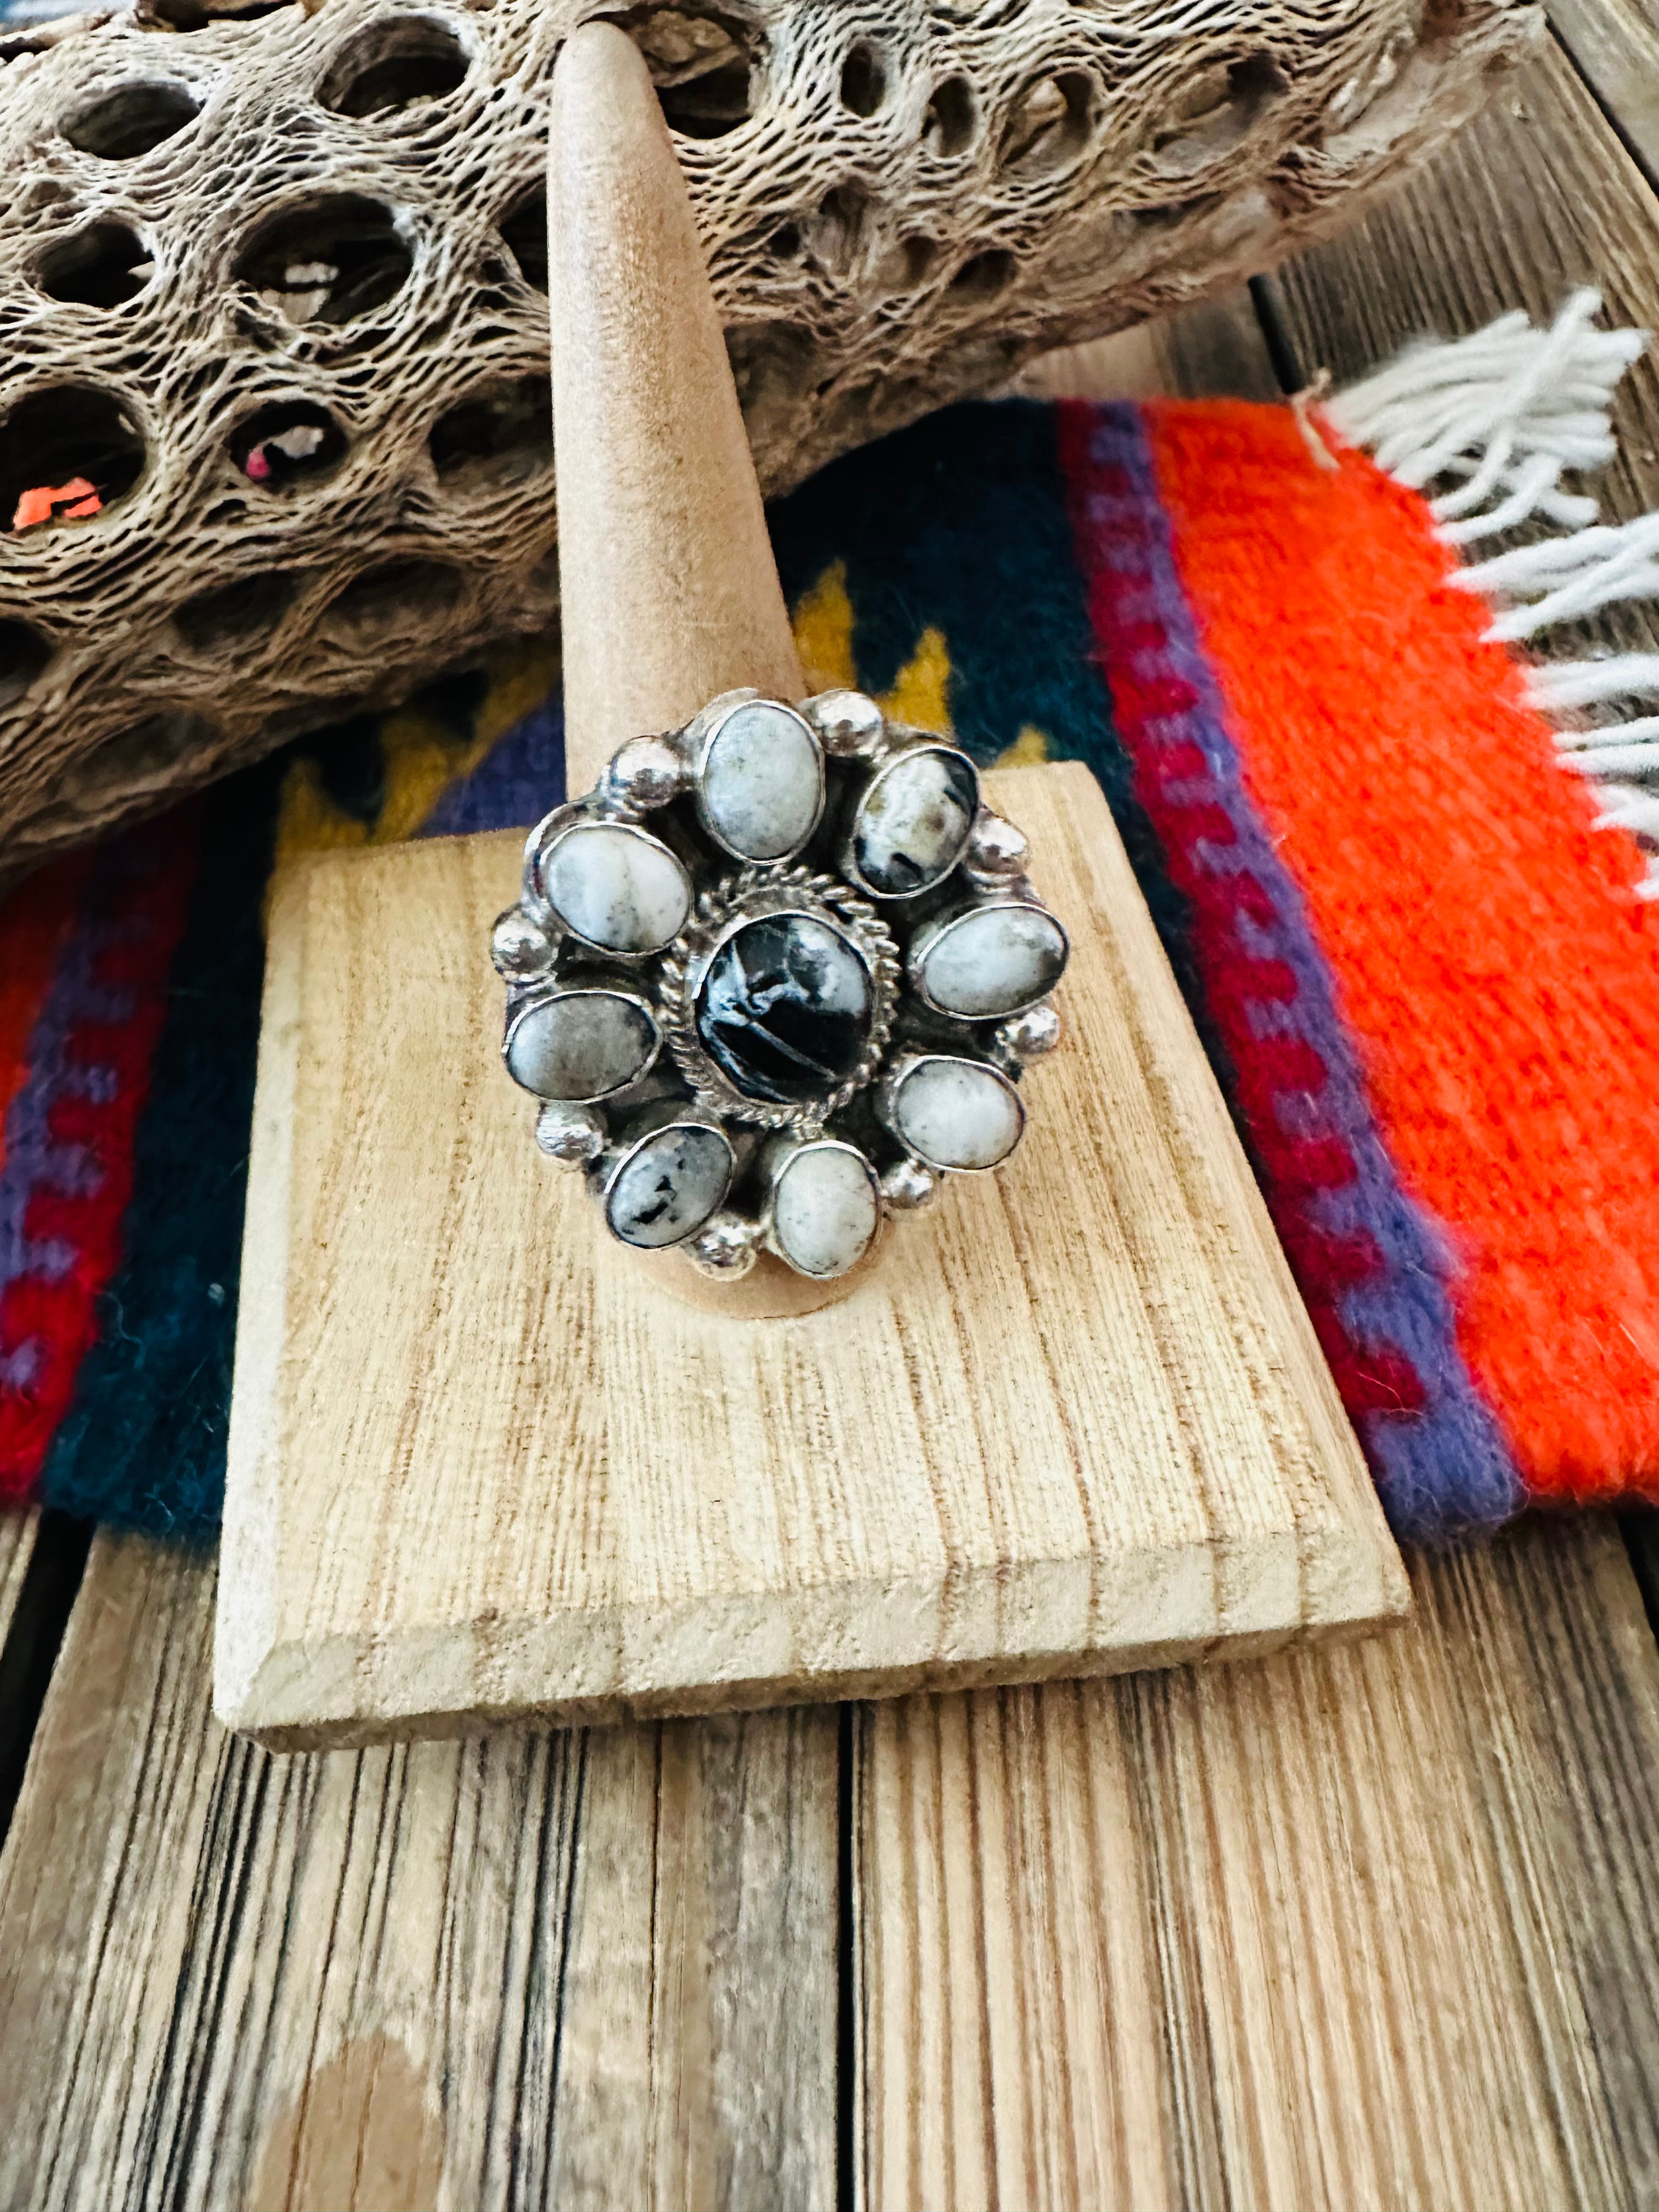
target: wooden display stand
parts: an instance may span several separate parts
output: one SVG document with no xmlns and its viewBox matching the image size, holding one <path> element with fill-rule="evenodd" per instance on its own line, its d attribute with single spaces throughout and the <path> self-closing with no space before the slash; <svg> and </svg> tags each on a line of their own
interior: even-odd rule
<svg viewBox="0 0 1659 2212">
<path fill-rule="evenodd" d="M 830 1291 L 760 1273 L 734 1304 L 678 1261 L 654 1270 L 608 1240 L 580 1180 L 536 1154 L 525 1104 L 496 1062 L 501 992 L 484 955 L 491 919 L 516 894 L 520 838 L 495 835 L 316 860 L 282 878 L 273 904 L 242 1285 L 217 1632 L 216 1705 L 228 1723 L 279 1746 L 356 1742 L 540 1717 L 574 1721 L 1115 1670 L 1355 1630 L 1405 1610 L 1405 1577 L 1304 1310 L 1096 784 L 1066 765 L 994 775 L 989 796 L 1032 835 L 1040 890 L 1072 931 L 1066 1048 L 1029 1078 L 1031 1138 L 1000 1175 L 952 1179 L 933 1211 L 900 1222 L 875 1264 Z M 714 692 L 744 683 L 789 696 L 803 688 L 688 201 L 642 64 L 623 34 L 596 24 L 573 37 L 557 70 L 550 213 L 570 789 L 583 790 L 622 738 L 676 725 Z"/>
</svg>

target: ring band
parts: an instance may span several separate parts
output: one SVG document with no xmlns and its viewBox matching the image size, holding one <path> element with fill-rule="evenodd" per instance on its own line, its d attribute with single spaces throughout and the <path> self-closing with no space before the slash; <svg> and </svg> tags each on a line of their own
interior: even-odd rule
<svg viewBox="0 0 1659 2212">
<path fill-rule="evenodd" d="M 735 1279 L 766 1249 L 802 1275 L 829 1279 L 858 1264 L 888 1214 L 928 1204 L 945 1174 L 992 1170 L 1009 1158 L 1025 1130 L 1020 1074 L 1060 1037 L 1051 996 L 1068 957 L 1067 936 L 1027 879 L 1025 837 L 983 804 L 974 761 L 949 740 L 889 723 L 873 699 L 842 689 L 792 705 L 745 690 L 721 695 L 678 732 L 628 740 L 585 799 L 556 808 L 529 834 L 520 901 L 495 921 L 490 953 L 507 987 L 503 1057 L 512 1079 L 540 1101 L 535 1137 L 545 1156 L 584 1169 L 612 1236 L 639 1249 L 682 1248 L 708 1274 Z"/>
</svg>

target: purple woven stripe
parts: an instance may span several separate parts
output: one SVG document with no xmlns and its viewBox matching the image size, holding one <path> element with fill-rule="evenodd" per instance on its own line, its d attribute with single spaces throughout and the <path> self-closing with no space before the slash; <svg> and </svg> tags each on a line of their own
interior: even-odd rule
<svg viewBox="0 0 1659 2212">
<path fill-rule="evenodd" d="M 1158 765 L 1146 745 L 1183 747 L 1182 778 L 1160 785 L 1166 805 L 1220 808 L 1234 830 L 1231 842 L 1194 840 L 1186 855 L 1192 866 L 1215 878 L 1247 875 L 1255 882 L 1249 915 L 1238 902 L 1238 950 L 1244 961 L 1277 961 L 1295 976 L 1291 999 L 1247 1000 L 1249 1027 L 1258 1037 L 1291 1037 L 1312 1051 L 1326 1073 L 1319 1089 L 1277 1091 L 1273 1104 L 1285 1136 L 1338 1143 L 1353 1161 L 1353 1179 L 1338 1189 L 1267 1188 L 1272 1210 L 1342 1240 L 1369 1240 L 1382 1263 L 1368 1279 L 1338 1294 L 1337 1312 L 1356 1345 L 1396 1348 L 1417 1371 L 1426 1402 L 1413 1413 L 1359 1413 L 1357 1419 L 1390 1522 L 1402 1536 L 1437 1536 L 1507 1519 L 1524 1504 L 1524 1492 L 1497 1422 L 1477 1393 L 1458 1349 L 1449 1285 L 1455 1270 L 1449 1241 L 1401 1186 L 1369 1104 L 1358 1060 L 1338 1008 L 1334 985 L 1298 891 L 1253 804 L 1179 575 L 1170 528 L 1158 499 L 1153 464 L 1136 409 L 1124 405 L 1096 410 L 1089 456 L 1097 469 L 1122 471 L 1131 489 L 1127 501 L 1096 486 L 1081 493 L 1086 525 L 1118 549 L 1137 539 L 1143 558 L 1133 580 L 1118 563 L 1122 614 L 1163 634 L 1133 673 L 1142 685 L 1173 679 L 1190 688 L 1190 707 L 1147 719 L 1138 732 L 1137 772 L 1155 779 Z M 1194 775 L 1186 749 L 1197 749 L 1204 772 Z"/>
<path fill-rule="evenodd" d="M 99 1095 L 114 1082 L 112 1073 L 70 1060 L 66 1054 L 70 1034 L 85 1023 L 125 1024 L 132 1018 L 136 997 L 131 988 L 100 982 L 97 973 L 104 955 L 132 931 L 125 910 L 134 878 L 155 865 L 142 841 L 128 838 L 109 845 L 88 878 L 76 919 L 31 1033 L 27 1053 L 28 1073 L 8 1110 L 3 1159 L 0 1159 L 0 1289 L 27 1274 L 58 1279 L 73 1264 L 73 1254 L 54 1241 L 31 1243 L 25 1234 L 29 1200 L 37 1189 L 85 1197 L 95 1192 L 101 1173 L 82 1145 L 55 1139 L 50 1127 L 54 1108 L 64 1098 Z"/>
</svg>

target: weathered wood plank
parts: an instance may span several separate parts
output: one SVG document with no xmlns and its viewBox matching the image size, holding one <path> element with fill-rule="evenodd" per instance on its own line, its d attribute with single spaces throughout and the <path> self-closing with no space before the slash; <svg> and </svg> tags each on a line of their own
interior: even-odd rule
<svg viewBox="0 0 1659 2212">
<path fill-rule="evenodd" d="M 0 1512 L 0 1843 L 3 1841 L 25 1775 L 32 1734 L 50 1682 L 62 1638 L 79 1585 L 89 1537 L 84 1527 L 62 1515 L 32 1510 Z"/>
<path fill-rule="evenodd" d="M 1553 27 L 1603 110 L 1651 182 L 1659 183 L 1659 10 L 1651 0 L 1549 0 L 1547 12 Z"/>
<path fill-rule="evenodd" d="M 1189 398 L 1216 394 L 1270 400 L 1281 397 L 1248 289 L 1243 287 L 1195 305 L 1177 315 L 1046 355 L 1024 370 L 1013 389 L 1022 396 L 1053 399 L 1071 398 L 1137 399 L 1177 391 Z"/>
<path fill-rule="evenodd" d="M 1593 282 L 1604 291 L 1610 320 L 1659 327 L 1659 200 L 1614 136 L 1562 52 L 1552 45 L 1501 90 L 1476 125 L 1453 143 L 1419 179 L 1360 216 L 1340 237 L 1292 261 L 1271 281 L 1286 328 L 1307 374 L 1326 366 L 1339 383 L 1376 366 L 1410 337 L 1427 331 L 1457 336 L 1518 305 L 1547 319 L 1573 285 Z M 1659 361 L 1651 349 L 1625 378 L 1613 409 L 1620 455 L 1595 483 L 1609 517 L 1659 508 Z M 1607 634 L 1644 642 L 1650 632 L 1650 611 L 1640 606 L 1612 615 Z"/>
<path fill-rule="evenodd" d="M 830 2206 L 835 2196 L 837 1724 L 831 1712 L 281 1759 L 224 1734 L 209 1715 L 213 1570 L 135 1540 L 98 1540 L 53 1681 L 0 1872 L 0 2202 L 12 2208 L 284 2208 L 284 2212 L 587 2203 Z"/>
<path fill-rule="evenodd" d="M 33 1550 L 39 1522 L 39 1512 L 0 1510 L 0 1648 L 3 1646 L 9 1632 Z"/>
<path fill-rule="evenodd" d="M 866 1707 L 858 1723 L 860 2200 L 868 2204 L 1247 2204 L 1255 2208 L 1632 2205 L 1651 2200 L 1659 2140 L 1653 2069 L 1659 2045 L 1658 1918 L 1647 1875 L 1659 1837 L 1659 1661 L 1617 1535 L 1596 1522 L 1528 1528 L 1492 1547 L 1414 1565 L 1418 1618 L 1397 1636 L 1267 1663 Z"/>
</svg>

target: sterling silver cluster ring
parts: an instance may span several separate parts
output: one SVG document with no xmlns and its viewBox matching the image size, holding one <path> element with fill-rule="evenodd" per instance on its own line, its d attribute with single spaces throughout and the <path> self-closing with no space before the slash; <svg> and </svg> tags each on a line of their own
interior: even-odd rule
<svg viewBox="0 0 1659 2212">
<path fill-rule="evenodd" d="M 1023 1068 L 1060 1041 L 1051 996 L 1068 957 L 1066 933 L 1027 880 L 1025 837 L 982 804 L 975 763 L 948 740 L 890 724 L 866 695 L 837 690 L 793 706 L 745 690 L 723 694 L 675 733 L 629 739 L 586 797 L 552 811 L 528 836 L 520 901 L 496 921 L 490 951 L 508 993 L 503 1053 L 509 1075 L 540 1101 L 535 1136 L 544 1155 L 584 1169 L 612 1236 L 636 1248 L 681 1247 L 708 1274 L 737 1278 L 767 1249 L 804 1276 L 833 1278 L 859 1263 L 889 1214 L 928 1204 L 945 1175 L 999 1167 L 1024 1135 Z"/>
</svg>

